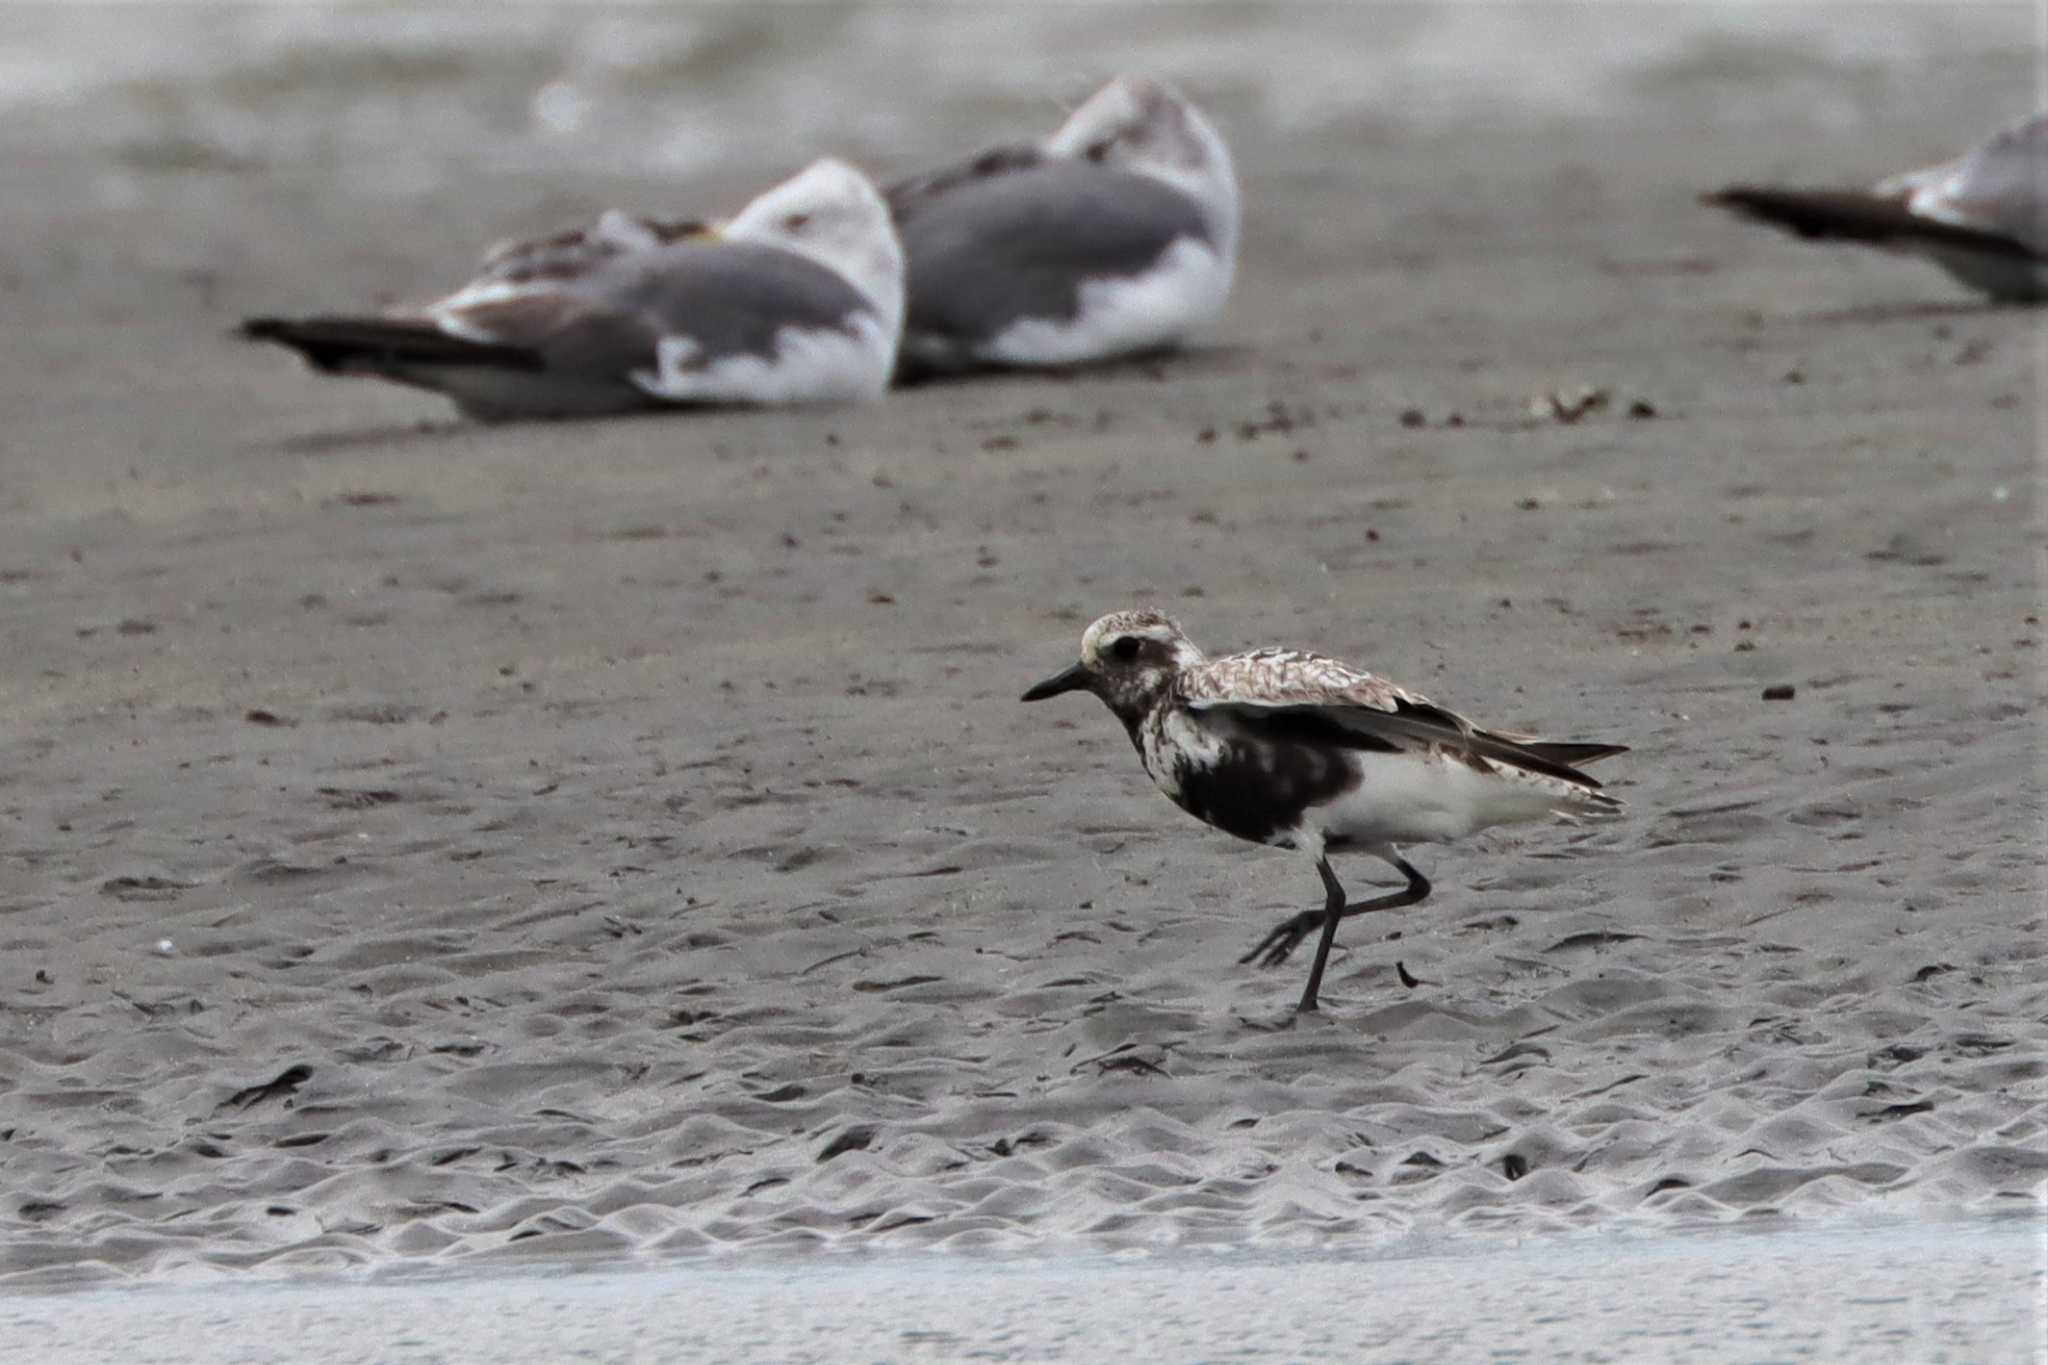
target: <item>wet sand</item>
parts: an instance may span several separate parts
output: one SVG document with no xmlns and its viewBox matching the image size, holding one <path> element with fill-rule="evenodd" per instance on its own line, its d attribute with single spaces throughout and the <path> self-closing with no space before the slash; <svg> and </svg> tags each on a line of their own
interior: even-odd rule
<svg viewBox="0 0 2048 1365">
<path fill-rule="evenodd" d="M 828 1247 L 1086 1251 L 1219 1244 L 1346 1253 L 1405 1238 L 2035 1209 L 2044 1176 L 2038 314 L 1982 307 L 1928 267 L 1790 244 L 1697 207 L 1694 191 L 1849 158 L 1823 117 L 1770 139 L 1676 118 L 1299 135 L 1225 102 L 1250 205 L 1240 291 L 1225 325 L 1188 356 L 1085 375 L 929 386 L 868 409 L 481 428 L 426 395 L 323 380 L 223 336 L 240 315 L 421 293 L 455 276 L 480 242 L 619 203 L 670 210 L 731 201 L 773 174 L 735 164 L 678 189 L 604 169 L 547 191 L 492 173 L 345 195 L 325 166 L 141 166 L 124 198 L 40 124 L 7 132 L 0 466 L 0 1281 L 15 1287 L 410 1264 L 460 1268 Z M 1305 964 L 1262 973 L 1234 962 L 1276 919 L 1319 898 L 1304 865 L 1200 829 L 1152 791 L 1111 719 L 1086 700 L 1017 706 L 1100 611 L 1163 604 L 1212 650 L 1284 642 L 1327 649 L 1497 724 L 1634 746 L 1602 769 L 1633 816 L 1594 833 L 1535 828 L 1419 853 L 1433 901 L 1341 937 L 1319 1018 L 1284 1028 Z M 2025 105 L 1989 83 L 1940 114 L 1871 99 L 1855 146 L 1933 160 Z M 1530 403 L 1586 384 L 1609 402 L 1569 423 Z M 962 122 L 959 143 L 1015 131 Z"/>
</svg>

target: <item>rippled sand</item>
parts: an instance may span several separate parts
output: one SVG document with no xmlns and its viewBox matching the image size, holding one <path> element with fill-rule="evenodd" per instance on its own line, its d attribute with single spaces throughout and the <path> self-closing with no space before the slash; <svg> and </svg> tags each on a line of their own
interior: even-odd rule
<svg viewBox="0 0 2048 1365">
<path fill-rule="evenodd" d="M 1785 243 L 1695 207 L 1692 192 L 1739 176 L 1873 174 L 1959 148 L 2028 101 L 2007 51 L 1962 44 L 1941 69 L 1978 74 L 1939 115 L 1851 56 L 1662 63 L 1597 116 L 1568 108 L 1402 131 L 1366 121 L 1289 124 L 1284 100 L 1219 95 L 1251 204 L 1240 298 L 1211 346 L 1157 366 L 923 388 L 869 410 L 486 429 L 456 424 L 433 398 L 318 379 L 222 337 L 241 314 L 414 295 L 453 278 L 481 241 L 622 203 L 670 211 L 721 202 L 780 171 L 727 159 L 685 183 L 658 161 L 381 179 L 308 156 L 137 160 L 43 115 L 7 129 L 0 515 L 0 1272 L 19 1288 L 181 1272 L 530 1262 L 814 1247 L 1076 1249 L 1223 1243 L 1347 1252 L 1414 1236 L 2032 1208 L 2044 1176 L 2036 317 L 1977 306 L 1929 268 Z M 1595 834 L 1535 829 L 1420 854 L 1438 895 L 1419 911 L 1345 929 L 1320 1018 L 1283 1028 L 1303 971 L 1234 964 L 1273 920 L 1318 898 L 1306 868 L 1202 830 L 1160 799 L 1099 707 L 1014 704 L 1100 610 L 1162 602 L 1210 648 L 1289 642 L 1330 650 L 1495 722 L 1635 745 L 1603 770 L 1635 815 Z M 1812 111 L 1761 137 L 1736 96 L 1798 81 Z M 1018 128 L 963 99 L 917 145 L 971 145 Z M 1570 424 L 1529 403 L 1583 384 L 1610 401 Z"/>
</svg>

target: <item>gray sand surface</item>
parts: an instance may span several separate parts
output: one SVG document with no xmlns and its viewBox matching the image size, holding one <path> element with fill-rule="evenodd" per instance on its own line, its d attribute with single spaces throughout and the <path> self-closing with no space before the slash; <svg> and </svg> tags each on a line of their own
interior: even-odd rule
<svg viewBox="0 0 2048 1365">
<path fill-rule="evenodd" d="M 460 424 L 431 396 L 323 380 L 224 335 L 239 316 L 412 296 L 454 281 L 483 241 L 620 205 L 679 212 L 730 204 L 815 150 L 674 177 L 657 163 L 551 164 L 543 177 L 451 155 L 436 176 L 341 177 L 336 157 L 245 156 L 103 142 L 60 117 L 12 118 L 0 133 L 0 411 L 0 1285 L 410 1264 L 470 1267 L 803 1248 L 1085 1250 L 1218 1244 L 1349 1253 L 1405 1237 L 2036 1209 L 2048 1168 L 2040 760 L 2039 314 L 1982 307 L 1926 266 L 1792 244 L 1697 207 L 1694 192 L 1737 178 L 1874 174 L 1949 153 L 2028 104 L 2020 9 L 2007 45 L 1959 46 L 1938 107 L 1851 58 L 1715 47 L 1625 89 L 1620 112 L 1293 126 L 1283 104 L 1225 84 L 1207 101 L 1236 144 L 1249 207 L 1239 296 L 1208 345 L 1158 365 L 920 388 L 868 409 L 489 428 Z M 1283 1028 L 1305 969 L 1235 965 L 1272 921 L 1319 898 L 1307 866 L 1200 829 L 1152 790 L 1113 721 L 1087 699 L 1017 706 L 1099 612 L 1152 601 L 1213 650 L 1278 642 L 1322 647 L 1495 724 L 1635 746 L 1600 770 L 1633 815 L 1595 833 L 1538 827 L 1417 853 L 1438 892 L 1424 908 L 1344 930 L 1319 1017 Z M 961 101 L 899 145 L 856 129 L 843 149 L 893 170 L 1048 121 L 1045 103 Z M 1531 397 L 1588 384 L 1612 399 L 1574 423 L 1530 410 Z M 906 92 L 856 68 L 835 96 L 848 106 Z M 289 70 L 262 97 L 296 110 Z"/>
</svg>

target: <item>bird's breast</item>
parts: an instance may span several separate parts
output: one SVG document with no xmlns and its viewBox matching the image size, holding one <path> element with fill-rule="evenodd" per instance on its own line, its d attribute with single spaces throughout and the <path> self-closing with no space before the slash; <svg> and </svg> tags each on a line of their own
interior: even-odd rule
<svg viewBox="0 0 2048 1365">
<path fill-rule="evenodd" d="M 1148 773 L 1171 800 L 1200 820 L 1237 837 L 1260 843 L 1286 843 L 1316 808 L 1327 805 L 1355 787 L 1360 777 L 1350 754 L 1323 746 L 1217 733 L 1185 710 L 1168 710 L 1142 734 L 1140 746 Z"/>
</svg>

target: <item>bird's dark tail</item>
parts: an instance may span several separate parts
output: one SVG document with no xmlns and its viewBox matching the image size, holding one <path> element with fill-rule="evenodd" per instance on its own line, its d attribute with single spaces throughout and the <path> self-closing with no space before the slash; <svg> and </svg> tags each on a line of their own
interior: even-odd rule
<svg viewBox="0 0 2048 1365">
<path fill-rule="evenodd" d="M 247 319 L 237 331 L 243 339 L 275 342 L 298 351 L 312 367 L 323 372 L 383 374 L 440 365 L 534 371 L 543 368 L 542 356 L 531 348 L 475 341 L 448 334 L 427 321 L 362 317 L 321 316 L 297 319 L 262 317 Z"/>
<path fill-rule="evenodd" d="M 1782 189 L 1739 185 L 1701 196 L 1700 201 L 1785 230 L 1810 240 L 1842 240 L 1880 246 L 1946 247 L 2025 260 L 2037 259 L 2026 245 L 2002 234 L 1931 219 L 1909 211 L 1900 199 L 1856 191 Z"/>
</svg>

